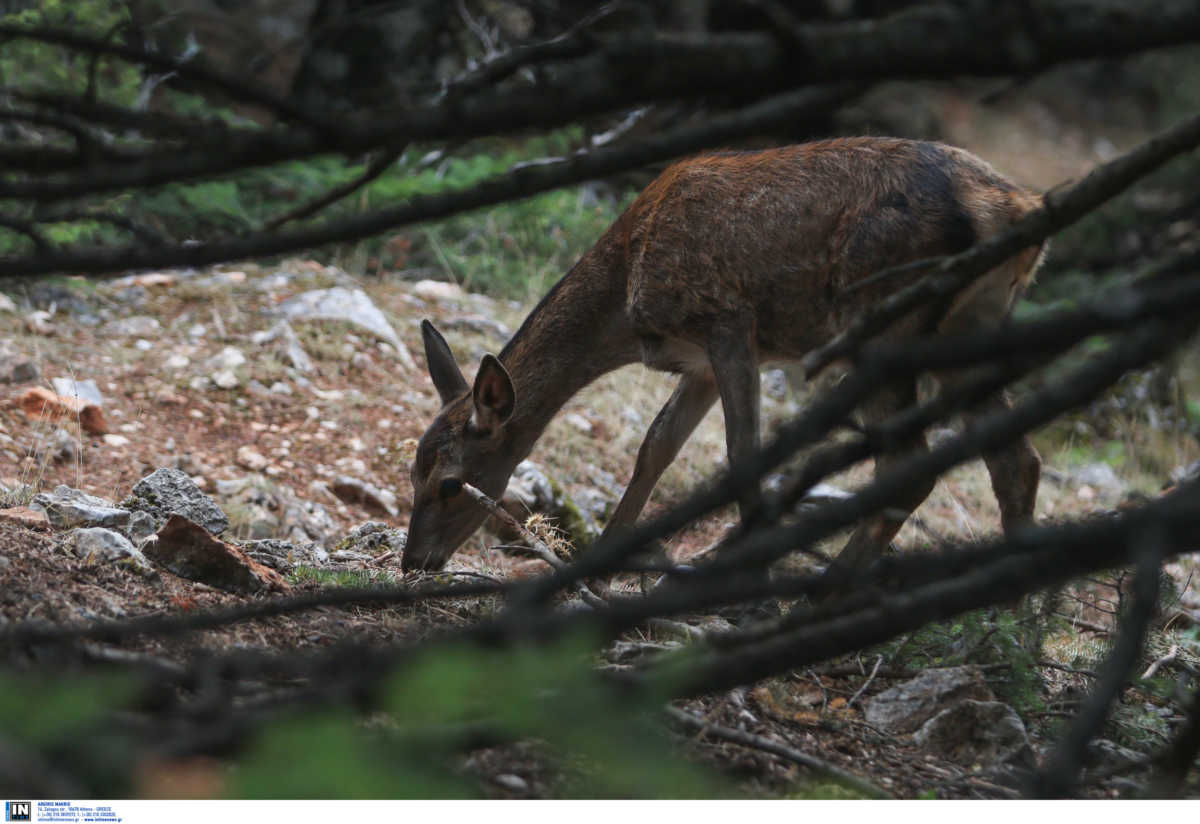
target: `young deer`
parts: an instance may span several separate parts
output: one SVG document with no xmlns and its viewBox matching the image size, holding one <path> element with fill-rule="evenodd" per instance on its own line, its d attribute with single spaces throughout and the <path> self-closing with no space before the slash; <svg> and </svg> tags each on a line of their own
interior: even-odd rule
<svg viewBox="0 0 1200 824">
<path fill-rule="evenodd" d="M 444 406 L 419 442 L 412 471 L 413 509 L 403 568 L 439 570 L 488 514 L 461 489 L 465 481 L 496 498 L 558 410 L 579 390 L 609 371 L 636 361 L 682 376 L 640 447 L 633 475 L 606 529 L 630 525 L 637 519 L 658 479 L 715 400 L 722 399 L 730 463 L 754 451 L 759 441 L 759 366 L 766 361 L 794 360 L 833 337 L 861 310 L 907 282 L 904 278 L 849 288 L 882 268 L 932 256 L 955 253 L 1002 231 L 1042 202 L 965 151 L 932 142 L 854 137 L 761 151 L 713 153 L 676 163 L 659 176 L 536 307 L 498 357 L 485 354 L 472 385 L 465 380 L 444 338 L 425 320 L 422 329 L 429 371 Z M 917 309 L 885 333 L 897 337 L 964 330 L 1003 322 L 1017 293 L 1032 279 L 1042 251 L 1034 246 L 985 275 L 944 310 Z M 1027 439 L 985 458 L 1006 530 L 1032 518 L 1041 460 Z M 860 524 L 841 558 L 858 567 L 877 558 L 932 487 L 932 482 L 914 489 L 906 502 Z M 916 401 L 914 379 L 880 389 L 862 411 L 868 421 L 881 419 Z M 875 472 L 925 444 L 921 437 L 896 454 L 877 459 Z M 753 505 L 757 492 L 749 491 L 741 506 Z"/>
</svg>

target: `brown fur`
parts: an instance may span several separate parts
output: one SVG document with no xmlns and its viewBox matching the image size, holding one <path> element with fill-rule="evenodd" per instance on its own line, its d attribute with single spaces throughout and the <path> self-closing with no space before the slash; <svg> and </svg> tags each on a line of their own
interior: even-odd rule
<svg viewBox="0 0 1200 824">
<path fill-rule="evenodd" d="M 751 452 L 758 439 L 757 369 L 764 360 L 797 359 L 843 330 L 852 317 L 920 275 L 859 283 L 885 267 L 962 250 L 998 233 L 1041 204 L 1040 196 L 1014 186 L 981 160 L 961 150 L 939 144 L 888 138 L 845 138 L 763 151 L 714 153 L 675 163 L 653 181 L 598 242 L 537 306 L 498 358 L 511 379 L 511 417 L 480 439 L 469 422 L 494 415 L 488 400 L 449 373 L 458 370 L 447 350 L 426 351 L 442 383 L 445 406 L 421 442 L 413 478 L 416 502 L 405 565 L 438 568 L 484 518 L 469 505 L 441 503 L 430 497 L 444 477 L 467 480 L 495 496 L 565 400 L 600 375 L 633 361 L 682 374 L 680 387 L 655 421 L 639 454 L 634 475 L 609 527 L 634 521 L 659 476 L 707 408 L 720 396 L 724 404 L 731 461 Z M 1016 294 L 1032 279 L 1041 251 L 1034 247 L 982 277 L 946 310 L 927 306 L 892 326 L 887 335 L 906 335 L 954 330 L 1003 321 Z M 850 543 L 869 561 L 895 532 L 874 522 Z M 1031 497 L 1004 489 L 1003 478 L 996 491 L 1012 521 L 1032 517 Z M 1036 452 L 1020 447 L 1004 459 L 1036 487 Z M 881 416 L 912 395 L 903 388 L 875 406 Z M 497 393 L 494 374 L 483 396 Z M 753 505 L 756 491 L 749 491 L 743 505 Z"/>
</svg>

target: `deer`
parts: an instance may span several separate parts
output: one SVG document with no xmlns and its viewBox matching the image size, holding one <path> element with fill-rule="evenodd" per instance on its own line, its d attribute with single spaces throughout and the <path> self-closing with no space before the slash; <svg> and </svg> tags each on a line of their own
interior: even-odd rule
<svg viewBox="0 0 1200 824">
<path fill-rule="evenodd" d="M 869 277 L 885 268 L 960 251 L 1000 233 L 1043 203 L 1040 195 L 1010 182 L 979 157 L 949 145 L 897 138 L 838 138 L 765 150 L 713 152 L 677 162 L 661 173 L 534 308 L 499 355 L 484 354 L 472 382 L 466 380 L 445 339 L 427 319 L 421 325 L 428 370 L 443 405 L 418 444 L 411 468 L 413 504 L 403 570 L 439 570 L 489 515 L 462 487 L 467 482 L 495 499 L 561 407 L 584 386 L 611 371 L 635 362 L 680 376 L 673 392 L 650 426 L 634 462 L 631 478 L 601 536 L 634 525 L 664 471 L 718 397 L 723 408 L 728 462 L 731 467 L 755 451 L 760 441 L 760 368 L 767 363 L 793 361 L 836 336 L 860 312 L 906 283 Z M 972 331 L 1005 323 L 1015 299 L 1032 280 L 1045 251 L 1037 244 L 983 275 L 947 306 L 917 308 L 880 335 L 884 340 Z M 984 456 L 1005 533 L 1032 520 L 1042 461 L 1027 437 Z M 935 481 L 914 485 L 904 500 L 858 524 L 836 562 L 861 569 L 881 557 L 905 521 L 931 492 Z M 915 377 L 881 387 L 858 411 L 865 423 L 882 420 L 918 400 Z M 915 451 L 927 448 L 923 434 L 874 460 L 876 476 Z M 1011 406 L 1003 393 L 969 413 L 974 417 Z M 738 502 L 743 520 L 761 492 L 751 488 Z"/>
</svg>

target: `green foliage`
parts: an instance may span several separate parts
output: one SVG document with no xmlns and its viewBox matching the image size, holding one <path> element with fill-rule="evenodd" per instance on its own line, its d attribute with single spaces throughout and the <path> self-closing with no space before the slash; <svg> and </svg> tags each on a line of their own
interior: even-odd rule
<svg viewBox="0 0 1200 824">
<path fill-rule="evenodd" d="M 91 677 L 85 680 L 36 676 L 19 677 L 13 673 L 0 674 L 0 731 L 13 740 L 40 745 L 58 743 L 85 727 L 102 719 L 112 706 L 124 703 L 131 697 L 133 686 L 128 679 L 113 677 Z"/>
<path fill-rule="evenodd" d="M 961 615 L 951 621 L 927 625 L 916 632 L 885 647 L 885 655 L 897 665 L 918 669 L 933 667 L 951 667 L 969 664 L 982 665 L 1003 665 L 990 672 L 989 685 L 1000 700 L 1011 705 L 1020 713 L 1042 708 L 1041 692 L 1042 684 L 1037 668 L 1035 655 L 1022 644 L 1023 633 L 1019 617 L 1013 610 L 978 610 Z"/>
<path fill-rule="evenodd" d="M 417 733 L 434 725 L 485 724 L 504 738 L 541 740 L 566 763 L 571 773 L 563 793 L 572 797 L 651 798 L 695 798 L 729 794 L 731 789 L 704 770 L 679 760 L 652 721 L 666 695 L 626 694 L 599 680 L 591 670 L 592 639 L 579 638 L 553 647 L 482 650 L 465 646 L 428 656 L 393 678 L 386 690 L 386 708 L 397 729 Z"/>
<path fill-rule="evenodd" d="M 397 583 L 394 575 L 384 571 L 375 572 L 364 570 L 334 570 L 301 565 L 295 567 L 288 577 L 291 583 L 303 585 L 313 583 L 323 586 L 349 588 L 365 588 L 373 586 L 391 586 Z"/>
<path fill-rule="evenodd" d="M 325 711 L 283 721 L 269 728 L 258 739 L 234 771 L 230 795 L 245 799 L 314 798 L 366 799 L 373 798 L 468 798 L 478 794 L 472 783 L 435 766 L 424 754 L 395 740 L 382 729 L 369 729 L 348 712 Z"/>
</svg>

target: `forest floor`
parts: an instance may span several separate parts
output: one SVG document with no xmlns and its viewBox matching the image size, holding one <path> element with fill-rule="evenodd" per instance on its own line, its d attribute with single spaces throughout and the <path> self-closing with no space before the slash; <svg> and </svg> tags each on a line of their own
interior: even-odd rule
<svg viewBox="0 0 1200 824">
<path fill-rule="evenodd" d="M 71 279 L 41 283 L 12 294 L 19 311 L 0 313 L 0 350 L 36 364 L 36 379 L 0 385 L 0 481 L 9 506 L 61 483 L 118 502 L 138 480 L 161 466 L 182 469 L 222 506 L 232 521 L 227 540 L 306 535 L 332 550 L 352 527 L 369 519 L 404 527 L 410 511 L 408 468 L 415 442 L 439 406 L 421 356 L 419 321 L 428 316 L 443 330 L 468 375 L 484 352 L 498 352 L 528 307 L 463 292 L 447 284 L 386 279 L 358 283 L 337 269 L 304 260 L 271 267 L 245 266 L 97 283 Z M 925 652 L 872 671 L 882 650 L 682 705 L 710 721 L 789 745 L 862 777 L 896 797 L 1009 797 L 1015 791 L 980 772 L 980 766 L 925 753 L 906 735 L 889 735 L 865 722 L 861 707 L 871 696 L 911 676 Z M 36 620 L 57 623 L 178 613 L 242 603 L 245 597 L 163 571 L 148 577 L 70 553 L 66 533 L 0 520 L 0 624 Z M 636 367 L 605 377 L 571 400 L 530 457 L 584 508 L 598 516 L 618 498 L 645 428 L 671 390 L 671 378 Z M 179 638 L 147 638 L 122 644 L 121 650 L 179 662 L 206 650 L 261 649 L 288 651 L 322 648 L 345 638 L 385 641 L 416 639 L 468 623 L 496 607 L 486 598 L 400 608 L 319 610 L 240 623 Z M 1025 716 L 1035 754 L 1043 755 L 1064 713 L 1053 708 L 1076 700 L 1107 640 L 1117 590 L 1106 580 L 1080 583 L 1047 650 L 1056 666 L 1041 667 L 1040 709 Z M 1038 438 L 1047 464 L 1038 504 L 1038 520 L 1050 521 L 1113 508 L 1132 494 L 1157 492 L 1144 473 L 1127 479 L 1080 445 L 1088 436 L 1063 438 L 1061 431 Z M 897 539 L 902 551 L 979 538 L 997 531 L 998 513 L 981 463 L 949 472 Z M 254 337 L 277 324 L 280 304 L 299 293 L 333 287 L 362 288 L 382 311 L 411 355 L 346 322 L 291 322 L 312 369 L 298 370 L 281 342 Z M 690 734 L 686 751 L 734 778 L 746 793 L 795 798 L 807 769 L 757 749 Z M 462 768 L 480 777 L 480 792 L 491 797 L 553 797 L 556 776 L 536 750 L 513 746 L 476 751 Z M 23 413 L 19 399 L 34 385 L 49 386 L 54 377 L 96 382 L 109 432 L 88 435 L 75 420 L 51 424 Z M 652 512 L 669 505 L 720 467 L 725 449 L 719 409 L 714 409 L 664 478 L 650 506 Z M 334 556 L 323 568 L 295 567 L 287 579 L 296 593 L 342 583 L 401 582 L 398 554 Z M 480 531 L 448 563 L 449 574 L 503 580 L 543 573 L 545 564 L 495 547 L 499 540 Z M 800 409 L 807 389 L 793 387 L 782 373 L 768 372 L 763 386 L 768 431 Z M 725 511 L 674 537 L 668 548 L 673 561 L 685 562 L 722 535 L 734 513 Z M 1180 631 L 1196 616 L 1195 561 L 1185 559 L 1169 566 L 1181 594 L 1171 619 Z M 330 492 L 336 478 L 348 475 L 396 495 L 394 508 L 349 503 Z M 196 786 L 152 770 L 137 791 L 146 795 L 219 794 L 220 776 Z M 1173 442 L 1179 466 L 1196 458 L 1195 443 L 1183 433 Z M 860 466 L 832 480 L 846 490 L 867 480 L 870 466 Z M 1101 798 L 1122 791 L 1110 782 L 1092 789 Z M 50 310 L 50 316 L 30 321 L 31 306 Z M 1130 702 L 1157 700 L 1131 689 Z M 127 324 L 140 316 L 158 323 Z"/>
</svg>

